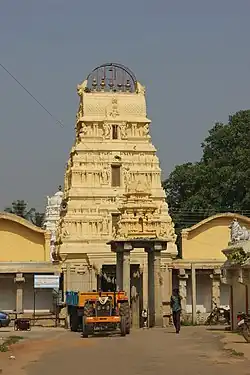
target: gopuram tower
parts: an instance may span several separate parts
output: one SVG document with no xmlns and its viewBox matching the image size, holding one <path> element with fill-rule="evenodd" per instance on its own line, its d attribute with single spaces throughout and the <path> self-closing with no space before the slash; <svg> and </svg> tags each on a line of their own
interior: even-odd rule
<svg viewBox="0 0 250 375">
<path fill-rule="evenodd" d="M 139 184 L 150 196 L 150 204 L 157 208 L 157 215 L 162 235 L 169 238 L 167 251 L 162 252 L 162 264 L 168 263 L 171 257 L 177 254 L 175 242 L 176 238 L 173 224 L 168 212 L 165 193 L 161 183 L 161 171 L 158 158 L 149 133 L 150 121 L 147 116 L 145 89 L 137 80 L 134 74 L 127 68 L 119 64 L 109 63 L 94 69 L 89 75 L 77 88 L 79 99 L 79 107 L 76 119 L 75 129 L 76 133 L 75 143 L 71 150 L 65 174 L 64 191 L 59 228 L 57 237 L 58 251 L 62 260 L 65 274 L 65 289 L 89 291 L 100 287 L 100 279 L 106 278 L 106 285 L 115 280 L 115 276 L 105 271 L 110 265 L 115 271 L 116 256 L 107 244 L 114 237 L 119 225 L 120 212 L 119 208 L 125 197 L 135 184 Z M 132 253 L 131 264 L 131 275 L 140 278 L 143 273 L 142 289 L 147 288 L 147 277 L 145 267 L 146 258 L 143 250 L 139 249 Z M 147 304 L 146 298 L 143 297 L 143 306 Z"/>
</svg>

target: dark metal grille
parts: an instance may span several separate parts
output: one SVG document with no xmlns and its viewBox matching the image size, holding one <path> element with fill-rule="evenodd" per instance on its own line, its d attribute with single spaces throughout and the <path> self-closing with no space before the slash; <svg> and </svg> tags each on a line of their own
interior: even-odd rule
<svg viewBox="0 0 250 375">
<path fill-rule="evenodd" d="M 97 300 L 96 307 L 96 316 L 111 316 L 112 314 L 112 304 L 108 301 L 104 304 L 102 304 L 98 301 Z"/>
<path fill-rule="evenodd" d="M 120 64 L 116 63 L 107 63 L 98 67 L 91 72 L 87 78 L 88 84 L 88 88 L 91 92 L 94 91 L 101 91 L 124 92 L 132 93 L 136 91 L 136 87 L 137 81 L 135 76 L 133 72 L 132 72 L 126 67 Z"/>
</svg>

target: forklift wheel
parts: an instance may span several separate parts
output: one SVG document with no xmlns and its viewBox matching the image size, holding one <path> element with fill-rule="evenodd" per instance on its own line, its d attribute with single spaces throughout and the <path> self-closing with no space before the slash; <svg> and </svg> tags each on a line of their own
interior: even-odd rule
<svg viewBox="0 0 250 375">
<path fill-rule="evenodd" d="M 85 321 L 85 316 L 83 316 L 82 319 L 82 337 L 84 338 L 88 338 L 88 333 L 87 329 L 88 329 L 86 324 Z"/>
<path fill-rule="evenodd" d="M 124 336 L 122 337 L 126 336 L 126 333 L 127 329 L 126 325 L 127 321 L 126 323 L 126 318 L 125 316 L 121 316 L 120 328 L 121 332 L 121 336 Z"/>
</svg>

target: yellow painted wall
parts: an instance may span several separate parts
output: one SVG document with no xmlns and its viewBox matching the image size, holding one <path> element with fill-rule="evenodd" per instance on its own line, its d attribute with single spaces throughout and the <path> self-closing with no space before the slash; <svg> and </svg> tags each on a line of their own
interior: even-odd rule
<svg viewBox="0 0 250 375">
<path fill-rule="evenodd" d="M 29 261 L 38 262 L 49 261 L 50 254 L 49 253 L 49 239 L 46 232 L 34 226 L 22 219 L 10 214 L 0 214 L 0 262 L 31 262 Z"/>
<path fill-rule="evenodd" d="M 218 260 L 225 261 L 226 257 L 221 251 L 227 247 L 230 240 L 230 230 L 228 227 L 235 216 L 241 225 L 249 229 L 250 227 L 250 219 L 241 215 L 225 214 L 225 216 L 221 215 L 216 215 L 203 221 L 188 229 L 183 231 L 183 232 L 187 231 L 187 237 L 182 235 L 182 255 L 183 259 L 191 260 Z"/>
</svg>

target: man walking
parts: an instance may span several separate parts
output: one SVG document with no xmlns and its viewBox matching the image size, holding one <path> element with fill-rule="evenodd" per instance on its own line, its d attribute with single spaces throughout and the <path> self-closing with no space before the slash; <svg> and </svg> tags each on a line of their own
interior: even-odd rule
<svg viewBox="0 0 250 375">
<path fill-rule="evenodd" d="M 179 334 L 180 330 L 180 323 L 181 305 L 181 297 L 179 293 L 179 289 L 174 289 L 171 298 L 170 305 L 172 309 L 173 318 L 173 322 L 176 330 L 176 333 Z"/>
</svg>

